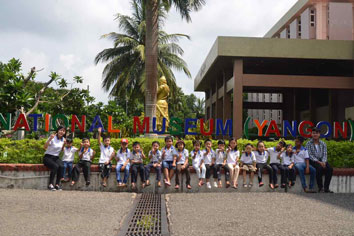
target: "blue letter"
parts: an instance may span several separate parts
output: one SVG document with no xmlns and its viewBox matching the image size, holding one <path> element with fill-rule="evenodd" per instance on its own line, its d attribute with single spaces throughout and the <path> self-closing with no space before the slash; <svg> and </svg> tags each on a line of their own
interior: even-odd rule
<svg viewBox="0 0 354 236">
<path fill-rule="evenodd" d="M 30 114 L 29 117 L 33 117 L 33 131 L 37 131 L 38 129 L 38 118 L 42 118 L 42 114 Z"/>
<path fill-rule="evenodd" d="M 292 125 L 290 125 L 289 121 L 285 120 L 283 122 L 283 137 L 287 137 L 288 131 L 289 131 L 292 136 L 295 137 L 297 136 L 297 121 L 292 121 Z"/>
<path fill-rule="evenodd" d="M 189 132 L 188 130 L 191 128 L 196 128 L 196 125 L 197 119 L 194 119 L 188 118 L 186 119 L 185 120 L 185 135 L 197 135 L 197 133 L 195 132 Z M 194 122 L 194 124 L 190 124 L 190 122 Z"/>
<path fill-rule="evenodd" d="M 156 128 L 156 117 L 153 117 L 153 131 L 151 132 L 158 134 L 163 134 L 165 133 L 166 125 L 166 118 L 163 118 L 162 120 L 162 124 L 161 131 L 158 131 Z"/>
<path fill-rule="evenodd" d="M 216 119 L 216 135 L 219 135 L 220 133 L 220 129 L 223 136 L 226 136 L 227 128 L 229 131 L 229 135 L 231 138 L 232 134 L 232 121 L 231 119 L 227 120 L 226 119 L 225 126 L 223 126 L 223 121 L 220 119 Z"/>
<path fill-rule="evenodd" d="M 332 132 L 332 127 L 330 123 L 326 121 L 321 121 L 317 123 L 316 127 L 319 129 L 321 129 L 322 124 L 323 125 L 325 125 L 329 128 L 327 128 L 327 132 L 325 134 L 321 134 L 320 137 L 322 138 L 326 138 L 330 137 L 330 136 Z"/>
<path fill-rule="evenodd" d="M 91 128 L 90 126 L 89 132 L 93 132 L 93 130 L 98 128 L 100 127 L 102 128 L 102 132 L 105 132 L 102 122 L 99 115 L 96 115 L 93 122 L 92 123 Z M 97 125 L 95 124 L 98 123 Z"/>
</svg>

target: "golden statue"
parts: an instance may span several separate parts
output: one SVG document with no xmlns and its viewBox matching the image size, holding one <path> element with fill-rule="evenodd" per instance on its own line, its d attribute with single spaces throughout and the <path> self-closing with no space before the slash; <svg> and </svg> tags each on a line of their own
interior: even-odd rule
<svg viewBox="0 0 354 236">
<path fill-rule="evenodd" d="M 169 123 L 168 106 L 167 99 L 169 95 L 170 90 L 165 77 L 163 75 L 159 80 L 159 84 L 157 92 L 157 96 L 156 113 L 156 117 L 157 129 L 161 131 L 163 118 L 166 118 L 166 131 Z"/>
</svg>

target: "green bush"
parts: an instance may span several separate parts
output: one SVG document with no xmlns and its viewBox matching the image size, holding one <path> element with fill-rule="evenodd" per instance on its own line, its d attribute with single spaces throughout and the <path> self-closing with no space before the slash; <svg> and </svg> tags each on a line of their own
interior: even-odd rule
<svg viewBox="0 0 354 236">
<path fill-rule="evenodd" d="M 26 163 L 31 164 L 42 163 L 44 152 L 43 146 L 46 140 L 45 139 L 39 140 L 28 139 L 20 140 L 11 140 L 3 137 L 0 141 L 0 163 Z M 335 167 L 354 167 L 354 142 L 346 141 L 326 141 L 328 149 L 328 157 L 329 163 Z M 158 140 L 162 148 L 164 145 L 164 139 L 138 138 L 128 138 L 129 142 L 129 149 L 132 149 L 132 143 L 136 141 L 140 142 L 146 156 L 151 149 L 151 144 L 153 140 Z M 97 141 L 96 139 L 91 139 L 91 148 L 96 151 L 96 154 L 93 163 L 98 163 L 100 152 Z M 255 146 L 258 140 L 254 140 L 252 141 L 244 139 L 238 139 L 238 148 L 242 149 L 248 142 Z M 111 146 L 117 151 L 120 147 L 120 139 L 111 139 Z M 187 150 L 191 151 L 193 149 L 192 140 L 185 140 Z M 274 147 L 278 141 L 265 141 L 266 147 Z M 74 139 L 74 146 L 79 147 L 81 140 L 79 139 Z M 217 140 L 213 140 L 213 149 L 217 149 Z M 294 145 L 294 141 L 285 141 L 288 143 Z M 78 160 L 78 155 L 76 155 L 75 162 Z M 113 161 L 114 165 L 115 161 Z"/>
</svg>

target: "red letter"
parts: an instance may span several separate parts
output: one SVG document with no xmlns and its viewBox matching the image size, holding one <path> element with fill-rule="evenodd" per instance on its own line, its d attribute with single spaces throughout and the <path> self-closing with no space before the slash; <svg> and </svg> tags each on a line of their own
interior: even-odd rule
<svg viewBox="0 0 354 236">
<path fill-rule="evenodd" d="M 86 116 L 84 115 L 82 115 L 82 119 L 81 117 L 82 123 L 79 122 L 81 121 L 79 121 L 77 116 L 76 115 L 72 115 L 71 124 L 71 131 L 74 132 L 75 132 L 75 125 L 78 125 L 78 127 L 80 131 L 81 132 L 85 132 L 86 124 L 85 126 Z"/>
<path fill-rule="evenodd" d="M 18 128 L 22 127 L 26 127 L 25 128 L 26 131 L 30 131 L 29 127 L 25 114 L 20 114 L 15 124 L 14 128 L 15 132 Z"/>
<path fill-rule="evenodd" d="M 112 120 L 112 116 L 108 116 L 108 132 L 111 133 L 118 133 L 121 131 L 118 129 L 113 129 Z"/>
<path fill-rule="evenodd" d="M 266 131 L 265 136 L 267 137 L 270 135 L 268 134 L 275 133 L 277 137 L 280 137 L 281 135 L 277 125 L 275 121 L 276 120 L 271 120 L 271 121 Z"/>
<path fill-rule="evenodd" d="M 259 120 L 255 119 L 254 122 L 256 125 L 258 129 L 258 136 L 262 136 L 263 134 L 263 129 L 268 122 L 268 120 L 264 120 L 261 125 L 259 122 Z"/>
<path fill-rule="evenodd" d="M 144 126 L 145 128 L 145 132 L 148 133 L 149 133 L 149 117 L 144 117 L 143 124 L 144 125 L 141 125 L 139 117 L 135 116 L 133 122 L 133 133 L 135 134 L 137 131 L 136 127 L 138 124 L 139 133 L 142 134 L 144 133 Z"/>
<path fill-rule="evenodd" d="M 49 128 L 50 120 L 50 114 L 46 114 L 45 117 L 45 132 L 49 132 L 50 126 Z"/>
<path fill-rule="evenodd" d="M 347 138 L 347 134 L 348 124 L 347 122 L 343 122 L 343 127 L 340 126 L 342 125 L 338 122 L 334 122 L 334 138 L 338 138 L 339 137 L 338 130 L 341 134 L 341 135 L 344 139 Z"/>
<path fill-rule="evenodd" d="M 214 124 L 214 120 L 212 119 L 209 120 L 209 131 L 207 132 L 205 132 L 204 127 L 204 119 L 200 119 L 200 130 L 201 134 L 207 136 L 207 135 L 211 135 L 213 131 Z"/>
<path fill-rule="evenodd" d="M 298 128 L 299 134 L 304 137 L 307 138 L 311 138 L 311 134 L 312 130 L 311 127 L 314 127 L 314 124 L 310 121 L 303 121 L 299 124 Z M 310 126 L 305 129 L 306 132 L 304 132 L 304 127 L 305 125 L 309 125 Z"/>
</svg>

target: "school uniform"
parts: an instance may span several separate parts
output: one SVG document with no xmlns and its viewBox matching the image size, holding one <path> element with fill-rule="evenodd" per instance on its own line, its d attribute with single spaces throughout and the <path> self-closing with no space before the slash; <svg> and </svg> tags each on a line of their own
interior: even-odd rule
<svg viewBox="0 0 354 236">
<path fill-rule="evenodd" d="M 243 163 L 242 170 L 246 171 L 255 172 L 256 170 L 256 169 L 253 165 L 254 162 L 256 162 L 256 158 L 254 153 L 252 152 L 249 154 L 245 152 L 246 153 L 242 153 L 240 160 Z"/>
<path fill-rule="evenodd" d="M 192 162 L 193 167 L 195 170 L 197 174 L 199 179 L 205 179 L 206 169 L 204 162 L 201 167 L 201 163 L 203 159 L 203 154 L 201 150 L 200 150 L 197 152 L 195 152 L 194 150 L 190 152 L 190 156 L 193 158 L 194 158 Z M 195 154 L 195 159 L 194 157 Z"/>
<path fill-rule="evenodd" d="M 266 150 L 262 153 L 258 151 L 256 151 L 254 152 L 256 159 L 256 164 L 258 176 L 258 179 L 259 183 L 262 182 L 262 174 L 264 169 L 266 169 L 268 171 L 269 177 L 269 184 L 273 183 L 273 170 L 271 166 L 267 164 L 269 154 Z"/>
<path fill-rule="evenodd" d="M 302 146 L 298 152 L 297 151 L 296 147 L 294 147 L 293 151 L 295 167 L 297 170 L 299 174 L 301 183 L 303 188 L 307 188 L 305 174 L 305 170 L 307 166 L 306 161 L 307 160 L 309 160 L 309 155 L 307 150 L 303 147 Z M 316 173 L 316 169 L 312 166 L 309 164 L 308 163 L 310 174 L 310 181 L 309 188 L 312 189 L 314 188 L 314 184 Z"/>
<path fill-rule="evenodd" d="M 275 186 L 278 182 L 277 174 L 279 169 L 281 165 L 280 160 L 278 157 L 278 156 L 281 151 L 277 151 L 275 146 L 271 148 L 268 148 L 268 152 L 270 157 L 270 165 L 272 168 L 273 172 L 273 183 Z"/>
<path fill-rule="evenodd" d="M 131 175 L 132 179 L 131 181 L 132 183 L 136 183 L 137 181 L 138 173 L 140 174 L 141 182 L 144 183 L 145 181 L 144 165 L 143 162 L 142 152 L 138 152 L 132 151 L 131 154 Z"/>
<path fill-rule="evenodd" d="M 281 177 L 281 182 L 282 184 L 286 184 L 288 180 L 290 181 L 294 181 L 295 179 L 295 167 L 289 169 L 289 164 L 290 166 L 293 162 L 294 164 L 294 155 L 288 156 L 285 151 L 281 155 L 281 157 L 282 163 L 280 167 Z"/>
<path fill-rule="evenodd" d="M 80 172 L 81 168 L 82 169 L 86 183 L 89 184 L 90 180 L 91 166 L 91 159 L 94 154 L 94 152 L 90 147 L 85 153 L 83 147 L 79 152 L 79 156 L 83 155 L 82 156 L 82 157 L 78 163 L 75 166 L 73 170 L 72 180 L 76 182 L 79 180 Z"/>
<path fill-rule="evenodd" d="M 101 143 L 100 148 L 100 154 L 99 165 L 99 169 L 102 178 L 108 178 L 110 174 L 112 166 L 110 159 L 114 151 L 113 147 L 109 146 L 103 146 L 105 145 Z M 104 164 L 107 162 L 108 162 L 108 164 Z"/>
<path fill-rule="evenodd" d="M 78 148 L 72 146 L 70 147 L 64 147 L 62 160 L 63 164 L 63 166 L 62 177 L 65 178 L 66 169 L 68 169 L 68 173 L 67 177 L 71 179 L 72 175 L 73 164 L 75 156 L 75 154 L 78 150 Z"/>
<path fill-rule="evenodd" d="M 229 182 L 230 178 L 233 183 L 237 183 L 240 169 L 237 159 L 240 158 L 240 152 L 237 150 L 230 150 L 226 155 L 226 164 L 224 168 L 225 168 L 225 178 L 227 182 L 228 180 Z"/>
<path fill-rule="evenodd" d="M 123 152 L 122 148 L 118 150 L 116 154 L 117 163 L 116 168 L 116 178 L 118 183 L 122 183 L 121 176 L 120 172 L 125 163 L 127 162 L 127 163 L 124 169 L 124 176 L 123 183 L 126 184 L 128 180 L 129 176 L 130 166 L 131 152 L 128 148 L 124 151 Z"/>
<path fill-rule="evenodd" d="M 183 149 L 182 151 L 175 149 L 174 154 L 172 155 L 176 156 L 176 165 L 177 163 L 176 172 L 175 183 L 176 185 L 180 185 L 180 182 L 179 175 L 185 173 L 186 177 L 186 185 L 190 185 L 190 176 L 189 165 L 188 160 L 189 154 L 187 149 Z M 184 165 L 187 160 L 187 164 L 186 164 L 184 169 L 182 171 L 182 166 Z"/>
<path fill-rule="evenodd" d="M 211 149 L 209 153 L 208 153 L 206 149 L 202 151 L 203 156 L 203 160 L 206 168 L 206 179 L 210 179 L 212 167 L 213 160 L 215 157 L 215 152 Z"/>
<path fill-rule="evenodd" d="M 221 169 L 223 165 L 226 156 L 226 152 L 218 149 L 216 149 L 215 154 L 215 164 L 213 166 L 213 178 L 218 180 L 219 182 L 221 179 Z"/>
<path fill-rule="evenodd" d="M 173 156 L 175 149 L 172 145 L 170 148 L 165 147 L 161 149 L 161 153 L 165 152 L 164 158 L 163 156 L 162 158 L 163 162 L 162 163 L 162 167 L 171 170 L 171 169 L 175 170 L 177 168 L 174 166 L 172 166 L 174 157 Z"/>
<path fill-rule="evenodd" d="M 156 180 L 159 181 L 161 180 L 161 169 L 162 155 L 161 151 L 157 150 L 155 154 L 151 151 L 149 152 L 148 156 L 151 157 L 150 162 L 150 163 L 145 166 L 145 179 L 148 180 L 149 180 L 150 174 L 150 169 L 153 168 L 155 169 L 156 173 Z M 160 166 L 153 167 L 154 164 L 160 164 Z"/>
<path fill-rule="evenodd" d="M 43 164 L 50 169 L 50 175 L 49 184 L 53 184 L 54 186 L 54 177 L 57 176 L 55 185 L 59 185 L 60 184 L 60 180 L 62 177 L 63 163 L 61 159 L 59 158 L 59 154 L 61 153 L 63 145 L 64 145 L 64 138 L 58 139 L 57 134 L 49 143 L 49 144 L 45 152 L 45 154 L 43 160 Z M 47 141 L 48 142 L 49 138 Z"/>
</svg>

